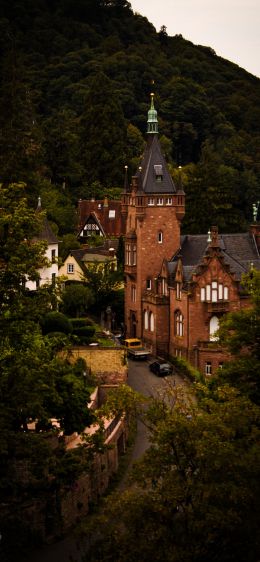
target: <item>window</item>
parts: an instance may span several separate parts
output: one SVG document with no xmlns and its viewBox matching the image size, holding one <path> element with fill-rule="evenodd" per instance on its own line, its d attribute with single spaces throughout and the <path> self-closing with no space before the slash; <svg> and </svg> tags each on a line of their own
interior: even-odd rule
<svg viewBox="0 0 260 562">
<path fill-rule="evenodd" d="M 147 290 L 151 290 L 151 284 L 152 286 L 151 281 L 151 279 L 147 279 L 146 284 L 146 288 Z"/>
<path fill-rule="evenodd" d="M 205 364 L 205 374 L 207 375 L 211 375 L 212 373 L 212 366 L 211 362 L 207 361 Z"/>
<path fill-rule="evenodd" d="M 132 253 L 133 265 L 136 265 L 136 245 L 134 244 L 132 248 Z"/>
<path fill-rule="evenodd" d="M 109 210 L 109 218 L 115 218 L 115 210 Z"/>
<path fill-rule="evenodd" d="M 56 251 L 54 248 L 51 252 L 51 259 L 52 263 L 55 263 Z"/>
<path fill-rule="evenodd" d="M 56 283 L 56 274 L 54 273 L 52 273 L 52 286 L 55 287 Z"/>
<path fill-rule="evenodd" d="M 131 287 L 131 298 L 132 302 L 136 302 L 136 287 L 137 286 L 133 285 Z"/>
<path fill-rule="evenodd" d="M 171 197 L 167 197 L 166 200 L 166 205 L 172 205 L 172 198 Z"/>
<path fill-rule="evenodd" d="M 70 274 L 74 273 L 74 264 L 72 263 L 68 263 L 67 266 L 67 273 Z"/>
<path fill-rule="evenodd" d="M 175 314 L 175 335 L 182 337 L 184 334 L 184 319 L 182 314 L 180 311 L 176 311 Z"/>
<path fill-rule="evenodd" d="M 181 298 L 181 284 L 182 283 L 178 282 L 176 284 L 176 299 L 180 300 Z"/>
<path fill-rule="evenodd" d="M 149 319 L 149 327 L 151 332 L 154 332 L 154 316 L 153 312 L 150 312 Z"/>
<path fill-rule="evenodd" d="M 162 294 L 165 295 L 169 294 L 168 293 L 168 287 L 167 280 L 164 278 L 162 278 L 161 281 Z"/>
<path fill-rule="evenodd" d="M 213 280 L 211 284 L 207 284 L 206 287 L 201 287 L 200 292 L 200 298 L 203 303 L 205 301 L 215 303 L 220 301 L 224 299 L 224 300 L 228 300 L 229 296 L 229 291 L 228 287 L 223 287 L 223 284 Z"/>
<path fill-rule="evenodd" d="M 156 203 L 154 203 L 154 198 L 149 197 L 148 200 L 148 206 L 152 206 Z"/>
<path fill-rule="evenodd" d="M 218 284 L 215 280 L 211 285 L 211 298 L 212 302 L 217 302 L 218 300 Z"/>
<path fill-rule="evenodd" d="M 219 328 L 219 321 L 218 317 L 214 316 L 212 318 L 211 316 L 209 327 L 209 337 L 210 341 L 216 341 L 219 339 L 216 333 Z"/>
<path fill-rule="evenodd" d="M 223 364 L 223 362 L 219 362 L 218 367 L 219 369 L 223 369 L 224 362 Z"/>
<path fill-rule="evenodd" d="M 144 312 L 144 328 L 147 329 L 148 329 L 148 312 L 146 309 Z"/>
<path fill-rule="evenodd" d="M 163 235 L 162 231 L 159 231 L 158 234 L 158 243 L 162 243 L 163 241 Z"/>
<path fill-rule="evenodd" d="M 162 165 L 160 164 L 158 165 L 154 165 L 154 169 L 157 183 L 158 182 L 161 182 L 163 178 L 162 167 Z"/>
<path fill-rule="evenodd" d="M 158 206 L 162 206 L 163 204 L 163 198 L 159 197 L 157 199 L 157 204 Z"/>
</svg>

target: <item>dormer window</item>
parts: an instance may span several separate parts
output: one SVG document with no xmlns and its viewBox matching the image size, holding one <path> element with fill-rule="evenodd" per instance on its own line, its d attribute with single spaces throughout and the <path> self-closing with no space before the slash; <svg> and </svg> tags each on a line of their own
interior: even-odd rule
<svg viewBox="0 0 260 562">
<path fill-rule="evenodd" d="M 166 205 L 172 205 L 172 197 L 167 197 L 166 200 Z"/>
<path fill-rule="evenodd" d="M 160 164 L 156 165 L 154 165 L 154 169 L 157 183 L 158 182 L 161 182 L 163 178 L 162 167 L 162 165 Z"/>
<path fill-rule="evenodd" d="M 155 202 L 154 204 L 154 198 L 149 197 L 148 200 L 148 206 L 154 206 Z"/>
<path fill-rule="evenodd" d="M 162 197 L 158 197 L 157 200 L 157 204 L 158 206 L 162 206 L 163 204 L 163 198 Z"/>
</svg>

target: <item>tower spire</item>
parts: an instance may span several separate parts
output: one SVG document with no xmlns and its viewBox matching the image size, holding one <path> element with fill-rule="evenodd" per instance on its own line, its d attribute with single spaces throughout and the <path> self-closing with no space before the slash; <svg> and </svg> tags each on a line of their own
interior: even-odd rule
<svg viewBox="0 0 260 562">
<path fill-rule="evenodd" d="M 158 125 L 157 112 L 154 107 L 154 93 L 152 93 L 150 94 L 151 98 L 151 103 L 150 108 L 148 112 L 147 129 L 147 133 L 150 134 L 158 134 Z"/>
</svg>

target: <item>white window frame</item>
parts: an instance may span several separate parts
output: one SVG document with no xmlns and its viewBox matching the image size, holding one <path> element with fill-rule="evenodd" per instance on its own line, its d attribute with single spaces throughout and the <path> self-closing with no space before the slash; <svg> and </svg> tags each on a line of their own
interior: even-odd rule
<svg viewBox="0 0 260 562">
<path fill-rule="evenodd" d="M 73 274 L 74 272 L 74 264 L 72 263 L 67 263 L 67 274 Z"/>
<path fill-rule="evenodd" d="M 148 312 L 146 309 L 144 312 L 144 329 L 148 330 L 149 322 Z"/>
<path fill-rule="evenodd" d="M 205 302 L 206 298 L 206 289 L 205 287 L 201 287 L 200 292 L 200 296 L 201 302 Z"/>
<path fill-rule="evenodd" d="M 172 198 L 171 197 L 167 197 L 166 200 L 166 205 L 169 205 L 167 206 L 172 205 Z"/>
<path fill-rule="evenodd" d="M 210 361 L 206 361 L 205 364 L 205 374 L 206 376 L 210 376 L 212 373 L 212 363 Z"/>
<path fill-rule="evenodd" d="M 154 206 L 155 204 L 154 198 L 150 197 L 148 199 L 148 206 Z"/>
<path fill-rule="evenodd" d="M 229 288 L 226 286 L 224 286 L 224 300 L 228 300 L 229 298 Z"/>
<path fill-rule="evenodd" d="M 157 200 L 157 206 L 163 206 L 163 198 L 162 197 L 158 197 Z"/>
</svg>

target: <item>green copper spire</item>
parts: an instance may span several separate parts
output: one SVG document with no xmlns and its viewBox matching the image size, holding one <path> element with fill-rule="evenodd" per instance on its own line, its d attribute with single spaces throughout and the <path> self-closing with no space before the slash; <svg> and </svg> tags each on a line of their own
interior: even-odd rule
<svg viewBox="0 0 260 562">
<path fill-rule="evenodd" d="M 158 132 L 158 125 L 157 112 L 154 107 L 154 100 L 153 102 L 154 95 L 155 94 L 151 93 L 151 104 L 150 108 L 148 112 L 147 129 L 147 133 L 153 134 L 157 134 Z"/>
</svg>

